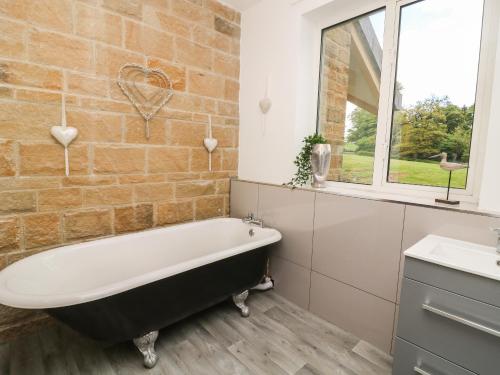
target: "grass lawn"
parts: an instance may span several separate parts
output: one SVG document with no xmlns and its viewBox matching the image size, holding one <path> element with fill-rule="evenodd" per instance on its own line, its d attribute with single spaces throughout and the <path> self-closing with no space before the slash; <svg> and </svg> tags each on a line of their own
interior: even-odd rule
<svg viewBox="0 0 500 375">
<path fill-rule="evenodd" d="M 438 162 L 423 162 L 400 160 L 392 159 L 390 165 L 390 182 L 400 182 L 398 183 L 438 186 L 446 187 L 448 182 L 448 172 L 441 170 Z M 343 156 L 343 180 L 353 182 L 371 184 L 373 171 L 373 157 L 345 153 Z M 452 187 L 457 188 L 465 188 L 467 169 L 463 169 L 452 173 Z"/>
</svg>

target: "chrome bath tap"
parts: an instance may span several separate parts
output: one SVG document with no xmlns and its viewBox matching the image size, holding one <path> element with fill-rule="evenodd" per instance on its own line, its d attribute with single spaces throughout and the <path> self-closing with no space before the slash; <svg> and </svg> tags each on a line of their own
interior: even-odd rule
<svg viewBox="0 0 500 375">
<path fill-rule="evenodd" d="M 261 219 L 257 219 L 254 215 L 253 213 L 249 213 L 246 217 L 242 218 L 242 221 L 247 224 L 250 224 L 260 226 L 262 229 L 264 225 L 264 221 Z"/>
</svg>

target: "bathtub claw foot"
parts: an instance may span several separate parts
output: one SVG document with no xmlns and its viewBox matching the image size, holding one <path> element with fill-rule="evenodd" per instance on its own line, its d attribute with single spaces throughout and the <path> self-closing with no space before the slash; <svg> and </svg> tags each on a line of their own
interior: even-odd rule
<svg viewBox="0 0 500 375">
<path fill-rule="evenodd" d="M 233 301 L 236 306 L 240 309 L 241 315 L 243 317 L 248 317 L 250 314 L 249 307 L 245 303 L 246 299 L 248 298 L 249 292 L 248 290 L 245 291 L 239 294 L 233 295 Z"/>
<path fill-rule="evenodd" d="M 144 358 L 144 366 L 149 369 L 154 367 L 158 361 L 158 357 L 155 351 L 154 345 L 158 337 L 158 331 L 153 331 L 143 336 L 133 340 L 134 344 L 142 354 Z"/>
</svg>

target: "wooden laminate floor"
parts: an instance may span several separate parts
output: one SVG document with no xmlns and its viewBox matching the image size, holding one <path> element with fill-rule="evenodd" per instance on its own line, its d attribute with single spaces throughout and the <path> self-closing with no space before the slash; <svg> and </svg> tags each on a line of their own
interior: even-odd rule
<svg viewBox="0 0 500 375">
<path fill-rule="evenodd" d="M 241 317 L 238 312 L 230 303 L 222 304 L 161 331 L 156 347 L 160 360 L 154 369 L 147 370 L 142 367 L 142 357 L 131 342 L 108 346 L 88 340 L 60 325 L 53 325 L 33 334 L 0 345 L 0 374 L 22 375 L 93 374 L 197 374 L 217 375 L 222 374 L 263 374 L 267 375 L 292 374 L 302 375 L 321 374 L 370 375 L 391 373 L 391 358 L 350 334 L 292 304 L 272 291 L 263 293 L 255 292 L 247 299 L 252 315 L 246 319 Z"/>
</svg>

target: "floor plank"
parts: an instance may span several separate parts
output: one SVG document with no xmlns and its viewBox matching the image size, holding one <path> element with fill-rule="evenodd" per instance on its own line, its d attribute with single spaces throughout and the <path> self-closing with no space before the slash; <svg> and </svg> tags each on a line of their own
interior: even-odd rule
<svg viewBox="0 0 500 375">
<path fill-rule="evenodd" d="M 241 317 L 238 310 L 228 302 L 221 304 L 162 330 L 156 345 L 159 361 L 155 368 L 148 370 L 143 368 L 141 355 L 131 342 L 107 346 L 85 338 L 62 325 L 55 324 L 10 342 L 0 343 L 0 373 L 8 375 L 63 375 L 70 374 L 131 375 L 136 374 L 159 375 L 340 375 L 390 375 L 392 363 L 391 357 L 351 334 L 327 322 L 270 291 L 265 293 L 253 292 L 247 301 L 251 310 L 251 316 L 245 319 Z"/>
</svg>

